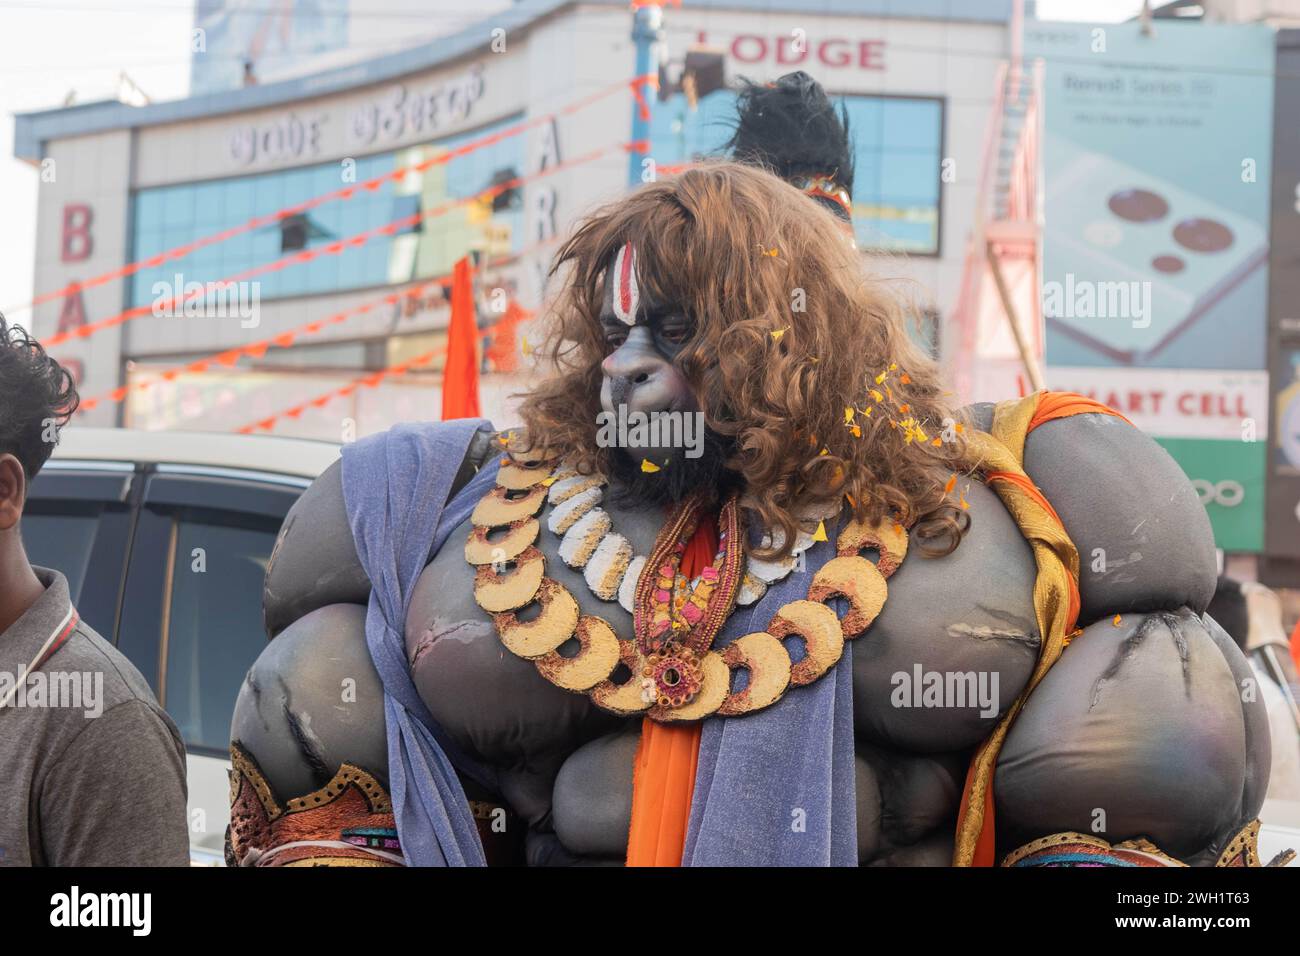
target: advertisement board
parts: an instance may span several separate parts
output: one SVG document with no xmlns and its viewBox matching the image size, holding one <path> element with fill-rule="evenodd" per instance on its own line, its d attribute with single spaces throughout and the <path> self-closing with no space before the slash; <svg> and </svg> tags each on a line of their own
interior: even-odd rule
<svg viewBox="0 0 1300 956">
<path fill-rule="evenodd" d="M 1093 394 L 1121 410 L 1165 446 L 1203 492 L 1219 547 L 1233 551 L 1262 551 L 1270 412 L 1267 357 L 1270 186 L 1272 163 L 1274 33 L 1267 25 L 1161 22 L 1147 35 L 1139 23 L 1109 24 L 1038 23 L 1026 28 L 1026 56 L 1044 60 L 1044 211 L 1042 289 L 1049 385 Z"/>
<path fill-rule="evenodd" d="M 1269 555 L 1292 559 L 1300 558 L 1300 121 L 1300 30 L 1282 30 L 1278 33 L 1275 109 L 1274 172 L 1272 187 L 1271 260 L 1269 307 L 1269 344 L 1273 418 L 1269 461 L 1266 549 Z M 1294 574 L 1285 583 L 1294 587 L 1298 582 Z"/>
</svg>

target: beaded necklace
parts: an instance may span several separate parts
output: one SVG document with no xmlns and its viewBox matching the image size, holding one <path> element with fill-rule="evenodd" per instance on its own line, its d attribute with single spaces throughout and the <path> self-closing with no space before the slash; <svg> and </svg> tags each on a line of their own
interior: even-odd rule
<svg viewBox="0 0 1300 956">
<path fill-rule="evenodd" d="M 845 640 L 865 632 L 882 608 L 887 594 L 886 580 L 906 555 L 907 537 L 903 528 L 849 521 L 836 536 L 836 555 L 814 572 L 807 599 L 782 604 L 763 631 L 746 634 L 717 651 L 712 644 L 749 577 L 780 570 L 786 562 L 749 562 L 747 575 L 737 499 L 729 497 L 719 513 L 720 550 L 689 595 L 688 604 L 699 610 L 675 614 L 672 602 L 683 547 L 699 519 L 698 497 L 677 505 L 646 559 L 633 558 L 630 542 L 612 529 L 611 517 L 596 506 L 602 482 L 545 462 L 504 459 L 496 485 L 475 507 L 465 548 L 466 561 L 476 567 L 474 598 L 490 616 L 505 648 L 534 664 L 545 678 L 561 688 L 586 694 L 599 707 L 622 715 L 643 714 L 657 721 L 689 721 L 711 716 L 738 716 L 770 706 L 789 689 L 819 680 L 840 658 Z M 548 498 L 552 506 L 547 525 L 562 538 L 558 552 L 568 565 L 582 570 L 593 593 L 617 596 L 633 612 L 634 639 L 621 639 L 603 618 L 581 614 L 576 601 L 564 586 L 545 575 L 545 557 L 535 544 L 541 526 L 537 515 Z M 804 640 L 806 654 L 794 664 L 781 641 L 793 635 Z M 731 670 L 747 668 L 750 678 L 742 690 L 731 692 Z M 848 602 L 849 611 L 842 619 L 823 602 L 840 596 Z M 594 576 L 588 566 L 601 549 L 610 558 Z M 535 604 L 539 611 L 525 622 L 516 613 Z M 587 493 L 586 511 L 568 503 Z M 577 653 L 560 654 L 560 648 L 573 639 Z M 873 549 L 880 556 L 875 563 L 860 554 Z M 630 679 L 615 679 L 622 664 Z"/>
</svg>

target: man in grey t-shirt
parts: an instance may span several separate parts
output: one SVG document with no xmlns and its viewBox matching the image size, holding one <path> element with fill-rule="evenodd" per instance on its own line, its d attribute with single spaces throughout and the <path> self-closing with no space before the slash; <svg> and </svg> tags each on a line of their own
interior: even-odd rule
<svg viewBox="0 0 1300 956">
<path fill-rule="evenodd" d="M 67 421 L 79 401 L 71 377 L 22 330 L 0 319 L 0 865 L 106 866 L 111 865 L 187 865 L 185 748 L 172 721 L 159 707 L 142 676 L 121 654 L 79 619 L 61 573 L 30 566 L 19 534 L 28 485 L 50 455 L 60 427 Z"/>
</svg>

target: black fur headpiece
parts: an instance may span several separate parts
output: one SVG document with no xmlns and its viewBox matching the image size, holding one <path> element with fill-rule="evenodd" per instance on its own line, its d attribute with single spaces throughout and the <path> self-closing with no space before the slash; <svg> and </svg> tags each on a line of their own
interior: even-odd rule
<svg viewBox="0 0 1300 956">
<path fill-rule="evenodd" d="M 769 85 L 740 80 L 737 123 L 727 147 L 733 159 L 749 164 L 763 166 L 789 182 L 824 176 L 853 194 L 854 161 L 846 109 L 836 110 L 819 83 L 806 73 L 798 71 L 785 75 Z M 848 215 L 832 201 L 828 205 L 844 219 Z"/>
</svg>

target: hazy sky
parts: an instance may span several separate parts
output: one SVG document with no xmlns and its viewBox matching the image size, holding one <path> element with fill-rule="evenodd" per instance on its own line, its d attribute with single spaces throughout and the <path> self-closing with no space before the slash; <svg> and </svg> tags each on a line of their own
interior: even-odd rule
<svg viewBox="0 0 1300 956">
<path fill-rule="evenodd" d="M 180 98 L 188 91 L 190 33 L 193 17 L 193 0 L 0 0 L 0 310 L 29 300 L 32 295 L 32 244 L 35 232 L 36 169 L 13 158 L 13 113 L 57 106 L 74 90 L 79 103 L 115 96 L 118 75 L 124 72 L 155 101 Z M 1125 20 L 1141 8 L 1140 0 L 1038 0 L 1040 19 Z M 391 0 L 352 0 L 352 10 L 363 14 L 367 6 L 380 11 L 393 8 Z M 21 321 L 28 313 L 15 313 L 12 317 Z"/>
</svg>

